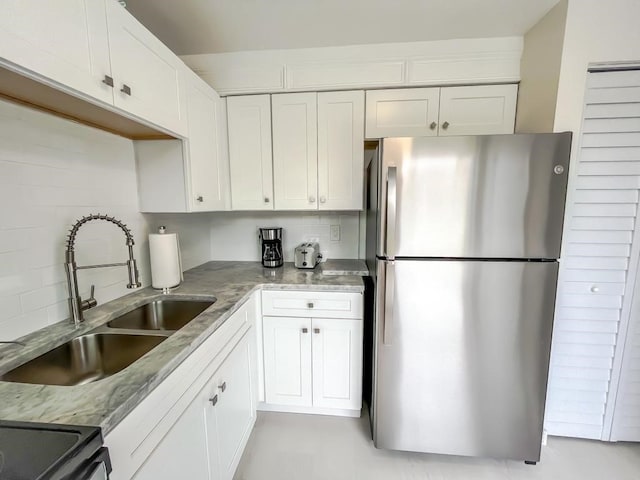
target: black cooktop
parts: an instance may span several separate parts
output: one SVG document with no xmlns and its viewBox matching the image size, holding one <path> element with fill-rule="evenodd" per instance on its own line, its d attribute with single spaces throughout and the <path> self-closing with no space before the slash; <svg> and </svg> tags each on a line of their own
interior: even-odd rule
<svg viewBox="0 0 640 480">
<path fill-rule="evenodd" d="M 77 470 L 101 447 L 103 442 L 100 427 L 76 426 L 8 421 L 0 420 L 0 480 L 37 480 L 65 478 L 68 473 Z"/>
</svg>

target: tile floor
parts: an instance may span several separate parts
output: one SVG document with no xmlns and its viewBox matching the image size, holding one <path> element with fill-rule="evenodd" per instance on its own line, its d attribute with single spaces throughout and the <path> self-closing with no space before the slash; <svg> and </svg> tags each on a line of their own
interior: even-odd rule
<svg viewBox="0 0 640 480">
<path fill-rule="evenodd" d="M 539 480 L 640 480 L 640 444 L 615 444 L 575 439 L 552 437 L 544 448 L 541 462 L 535 466 L 528 466 L 521 462 L 387 451 L 375 449 L 370 438 L 368 420 L 364 415 L 360 419 L 265 412 L 259 412 L 256 425 L 235 476 L 233 480 L 401 480 L 510 480 L 514 479 Z"/>
</svg>

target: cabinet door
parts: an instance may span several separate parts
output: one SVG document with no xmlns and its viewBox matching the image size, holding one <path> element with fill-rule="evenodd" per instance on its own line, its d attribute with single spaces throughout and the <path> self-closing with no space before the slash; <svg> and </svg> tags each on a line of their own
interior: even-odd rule
<svg viewBox="0 0 640 480">
<path fill-rule="evenodd" d="M 302 210 L 317 209 L 317 112 L 316 105 L 317 97 L 316 93 L 272 94 L 273 159 L 274 167 L 274 186 L 275 210 Z"/>
<path fill-rule="evenodd" d="M 205 415 L 207 399 L 203 397 L 203 391 L 196 398 L 187 408 L 135 474 L 132 480 L 171 480 L 181 478 L 209 480 L 209 470 L 206 433 L 205 426 Z"/>
<path fill-rule="evenodd" d="M 514 132 L 515 114 L 517 95 L 517 85 L 488 85 L 486 86 L 452 87 L 442 88 L 440 98 L 440 120 L 439 135 L 443 136 L 462 135 L 509 134 Z"/>
<path fill-rule="evenodd" d="M 183 136 L 187 136 L 186 103 L 184 97 L 184 83 L 181 70 L 184 66 L 179 58 L 143 26 L 116 1 L 109 0 L 106 5 L 109 39 L 110 58 L 114 82 L 114 105 L 142 119 L 164 128 L 173 133 Z"/>
<path fill-rule="evenodd" d="M 211 456 L 218 456 L 211 460 L 211 472 L 218 471 L 220 480 L 232 480 L 234 474 L 241 457 L 245 445 L 255 420 L 256 410 L 255 394 L 253 390 L 252 373 L 254 339 L 253 335 L 254 329 L 251 329 L 238 344 L 225 361 L 216 375 L 216 379 L 210 387 L 210 398 L 216 397 L 217 401 L 207 409 L 208 415 L 215 414 L 215 420 L 208 419 L 207 423 L 210 436 L 215 434 L 215 451 L 210 451 Z"/>
<path fill-rule="evenodd" d="M 424 136 L 436 136 L 438 132 L 438 120 L 440 88 L 416 88 L 414 89 L 374 90 L 366 92 L 366 138 Z"/>
<path fill-rule="evenodd" d="M 298 317 L 263 317 L 264 366 L 265 370 L 265 397 L 267 403 L 279 405 L 312 406 L 311 355 L 311 319 Z"/>
<path fill-rule="evenodd" d="M 361 210 L 363 205 L 364 163 L 364 91 L 318 93 L 318 190 L 320 210 Z"/>
<path fill-rule="evenodd" d="M 359 320 L 337 319 L 320 319 L 314 318 L 312 322 L 313 332 L 313 342 L 312 346 L 313 356 L 313 406 L 318 407 L 360 410 L 362 401 L 362 336 L 363 322 Z"/>
<path fill-rule="evenodd" d="M 226 116 L 224 102 L 211 87 L 195 78 L 187 84 L 187 98 L 189 137 L 185 140 L 188 151 L 186 166 L 189 170 L 190 187 L 189 202 L 192 211 L 213 211 L 226 210 L 228 205 L 229 178 L 228 173 L 228 159 L 225 146 L 226 142 L 225 134 Z"/>
<path fill-rule="evenodd" d="M 269 95 L 253 95 L 253 96 L 227 97 L 227 110 L 230 168 L 231 194 L 231 210 L 273 210 L 273 188 L 270 99 Z"/>
<path fill-rule="evenodd" d="M 1 62 L 7 61 L 45 78 L 110 104 L 113 104 L 113 89 L 102 82 L 105 75 L 111 75 L 105 6 L 104 0 L 49 0 L 45 2 L 18 0 L 3 0 L 0 18 L 0 56 Z"/>
</svg>

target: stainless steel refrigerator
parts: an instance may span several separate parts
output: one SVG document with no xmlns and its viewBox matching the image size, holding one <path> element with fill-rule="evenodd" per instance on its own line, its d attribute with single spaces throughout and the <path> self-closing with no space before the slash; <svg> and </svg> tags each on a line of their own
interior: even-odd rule
<svg viewBox="0 0 640 480">
<path fill-rule="evenodd" d="M 532 462 L 539 461 L 568 169 L 571 133 L 415 138 L 391 138 L 382 140 L 368 169 L 367 252 L 369 266 L 375 273 L 375 306 L 373 358 L 372 429 L 376 447 L 396 450 L 517 459 Z"/>
</svg>

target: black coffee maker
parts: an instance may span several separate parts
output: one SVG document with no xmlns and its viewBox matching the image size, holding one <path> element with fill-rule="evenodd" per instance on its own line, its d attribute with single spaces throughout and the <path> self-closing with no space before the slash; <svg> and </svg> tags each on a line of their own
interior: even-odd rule
<svg viewBox="0 0 640 480">
<path fill-rule="evenodd" d="M 283 265 L 282 240 L 282 227 L 271 227 L 269 228 L 259 228 L 259 236 L 261 240 L 262 264 L 264 267 L 275 268 Z"/>
</svg>

